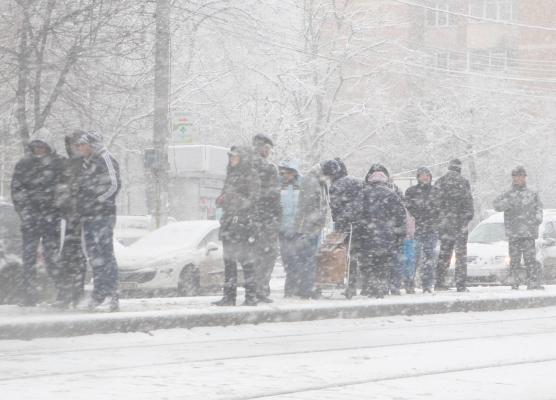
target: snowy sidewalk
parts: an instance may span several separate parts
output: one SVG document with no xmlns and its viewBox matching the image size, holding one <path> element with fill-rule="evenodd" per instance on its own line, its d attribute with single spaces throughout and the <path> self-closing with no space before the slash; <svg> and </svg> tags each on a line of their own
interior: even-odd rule
<svg viewBox="0 0 556 400">
<path fill-rule="evenodd" d="M 253 307 L 216 307 L 209 304 L 219 297 L 128 299 L 121 300 L 121 312 L 113 313 L 104 312 L 60 311 L 46 307 L 22 308 L 15 306 L 0 306 L 0 339 L 30 339 L 40 337 L 73 336 L 100 333 L 146 331 L 173 328 L 190 328 L 204 326 L 221 326 L 275 322 L 288 322 L 342 318 L 369 318 L 381 316 L 436 314 L 452 312 L 493 311 L 551 306 L 556 305 L 556 286 L 547 286 L 545 291 L 512 291 L 507 287 L 472 288 L 470 293 L 443 292 L 439 293 L 396 296 L 383 299 L 368 299 L 360 296 L 348 301 L 338 292 L 328 293 L 328 297 L 318 300 L 284 299 L 274 294 L 275 303 Z"/>
</svg>

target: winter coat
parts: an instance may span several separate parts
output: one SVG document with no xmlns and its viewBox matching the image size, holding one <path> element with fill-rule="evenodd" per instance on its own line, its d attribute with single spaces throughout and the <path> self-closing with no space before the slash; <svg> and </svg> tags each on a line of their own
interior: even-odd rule
<svg viewBox="0 0 556 400">
<path fill-rule="evenodd" d="M 362 199 L 363 188 L 364 184 L 362 180 L 348 175 L 335 180 L 332 184 L 329 191 L 330 199 L 330 204 L 332 216 L 335 226 L 335 230 L 339 232 L 350 232 L 351 226 L 357 219 L 357 211 L 360 207 Z"/>
<path fill-rule="evenodd" d="M 303 179 L 300 187 L 299 204 L 296 220 L 296 232 L 302 235 L 313 236 L 319 235 L 326 224 L 326 220 L 328 203 L 328 193 L 327 186 L 320 181 L 320 177 L 322 172 L 320 165 L 315 165 Z"/>
<path fill-rule="evenodd" d="M 18 213 L 23 219 L 34 215 L 59 217 L 61 213 L 56 198 L 62 178 L 64 167 L 62 158 L 54 151 L 49 146 L 49 154 L 43 157 L 38 157 L 30 154 L 24 157 L 17 162 L 12 178 L 11 187 L 11 192 L 13 204 Z"/>
<path fill-rule="evenodd" d="M 221 194 L 217 200 L 217 204 L 221 207 L 223 212 L 220 221 L 220 239 L 227 243 L 241 244 L 254 243 L 257 233 L 256 222 L 257 224 L 256 206 L 259 200 L 260 186 L 259 176 L 253 166 L 252 155 L 250 149 L 244 148 L 237 148 L 241 158 L 240 164 L 235 167 L 228 166 L 227 174 Z"/>
<path fill-rule="evenodd" d="M 77 188 L 78 197 L 77 210 L 82 219 L 90 219 L 96 216 L 116 216 L 116 198 L 121 188 L 119 165 L 115 158 L 103 147 L 88 158 L 81 161 L 81 172 L 78 177 Z"/>
<path fill-rule="evenodd" d="M 473 199 L 469 182 L 468 180 L 461 176 L 460 172 L 452 171 L 448 171 L 445 175 L 438 179 L 434 186 L 437 190 L 438 196 L 439 226 L 439 233 L 442 235 L 455 235 L 463 231 L 467 231 L 468 225 L 474 216 L 474 210 Z"/>
<path fill-rule="evenodd" d="M 260 185 L 259 196 L 255 204 L 256 212 L 256 221 L 259 239 L 268 242 L 273 242 L 277 240 L 282 216 L 282 211 L 280 189 L 280 185 L 278 177 L 278 169 L 274 164 L 263 158 L 259 154 L 254 154 L 253 166 L 257 174 Z"/>
<path fill-rule="evenodd" d="M 288 237 L 293 237 L 296 232 L 296 220 L 299 208 L 300 186 L 301 188 L 302 177 L 298 175 L 293 181 L 289 183 L 283 182 L 281 185 L 281 195 L 282 217 L 280 233 Z"/>
<path fill-rule="evenodd" d="M 495 199 L 493 204 L 496 211 L 500 212 L 504 212 L 504 219 L 506 235 L 511 239 L 524 238 L 528 238 L 537 239 L 539 235 L 539 226 L 543 220 L 543 206 L 538 194 L 526 187 L 520 187 L 514 185 L 512 189 L 502 194 Z"/>
<path fill-rule="evenodd" d="M 416 229 L 415 233 L 417 237 L 425 235 L 429 235 L 437 232 L 439 220 L 438 190 L 439 189 L 430 184 L 424 184 L 420 183 L 407 189 L 405 196 L 405 204 L 409 212 L 415 219 Z"/>
<path fill-rule="evenodd" d="M 396 193 L 389 188 L 385 182 L 372 182 L 366 184 L 363 190 L 361 211 L 358 219 L 357 230 L 358 240 L 364 254 L 383 254 L 391 252 L 397 252 L 402 244 L 406 234 L 406 211 L 401 200 Z"/>
</svg>

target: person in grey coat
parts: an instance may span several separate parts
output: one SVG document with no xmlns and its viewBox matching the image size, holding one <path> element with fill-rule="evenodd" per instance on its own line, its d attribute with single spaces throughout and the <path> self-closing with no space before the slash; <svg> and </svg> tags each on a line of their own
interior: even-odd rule
<svg viewBox="0 0 556 400">
<path fill-rule="evenodd" d="M 493 204 L 496 211 L 504 213 L 505 230 L 509 241 L 510 269 L 510 277 L 513 289 L 518 291 L 520 283 L 519 271 L 522 257 L 527 271 L 527 290 L 543 289 L 540 283 L 541 273 L 536 257 L 536 250 L 535 241 L 539 235 L 539 226 L 543 220 L 543 206 L 538 194 L 527 187 L 527 174 L 524 167 L 518 166 L 512 172 L 513 187 L 496 198 Z"/>
<path fill-rule="evenodd" d="M 298 281 L 298 291 L 297 295 L 303 298 L 314 298 L 319 296 L 315 289 L 316 257 L 321 236 L 322 231 L 325 225 L 328 205 L 328 180 L 325 174 L 327 169 L 332 164 L 320 163 L 312 167 L 310 171 L 305 175 L 301 184 L 299 197 L 298 210 L 296 218 L 296 230 L 298 238 L 297 268 L 300 268 L 297 272 Z M 336 170 L 340 168 L 336 164 Z"/>
</svg>

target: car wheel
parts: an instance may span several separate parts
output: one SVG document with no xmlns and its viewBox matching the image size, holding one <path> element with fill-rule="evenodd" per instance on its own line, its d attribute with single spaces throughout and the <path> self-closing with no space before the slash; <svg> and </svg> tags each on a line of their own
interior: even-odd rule
<svg viewBox="0 0 556 400">
<path fill-rule="evenodd" d="M 183 297 L 188 297 L 195 296 L 199 295 L 200 291 L 200 274 L 199 269 L 192 265 L 188 265 L 181 271 L 178 284 L 177 292 L 178 296 Z"/>
</svg>

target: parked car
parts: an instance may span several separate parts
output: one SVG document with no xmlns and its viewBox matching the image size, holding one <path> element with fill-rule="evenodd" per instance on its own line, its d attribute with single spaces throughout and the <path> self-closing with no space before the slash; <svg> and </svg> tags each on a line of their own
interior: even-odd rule
<svg viewBox="0 0 556 400">
<path fill-rule="evenodd" d="M 510 285 L 509 278 L 509 271 L 510 261 L 508 245 L 508 240 L 505 233 L 503 213 L 496 213 L 483 221 L 473 229 L 469 235 L 468 246 L 468 285 Z M 543 266 L 544 274 L 544 282 L 551 283 L 556 281 L 556 210 L 544 210 L 544 220 L 540 227 L 539 236 L 537 243 L 537 261 Z M 450 274 L 453 277 L 454 267 L 452 262 Z M 525 267 L 521 272 L 525 279 Z"/>
<path fill-rule="evenodd" d="M 128 246 L 132 244 L 155 229 L 155 222 L 153 216 L 148 215 L 144 216 L 140 216 L 118 215 L 114 231 L 114 236 L 119 242 L 125 246 Z M 167 222 L 172 223 L 176 222 L 176 218 L 169 217 Z"/>
<path fill-rule="evenodd" d="M 120 287 L 123 293 L 133 295 L 141 294 L 191 296 L 214 292 L 222 288 L 224 277 L 224 269 L 222 245 L 218 238 L 219 234 L 219 222 L 206 220 L 177 222 L 167 225 L 148 234 L 130 246 L 116 252 L 118 260 L 120 275 Z"/>
</svg>

